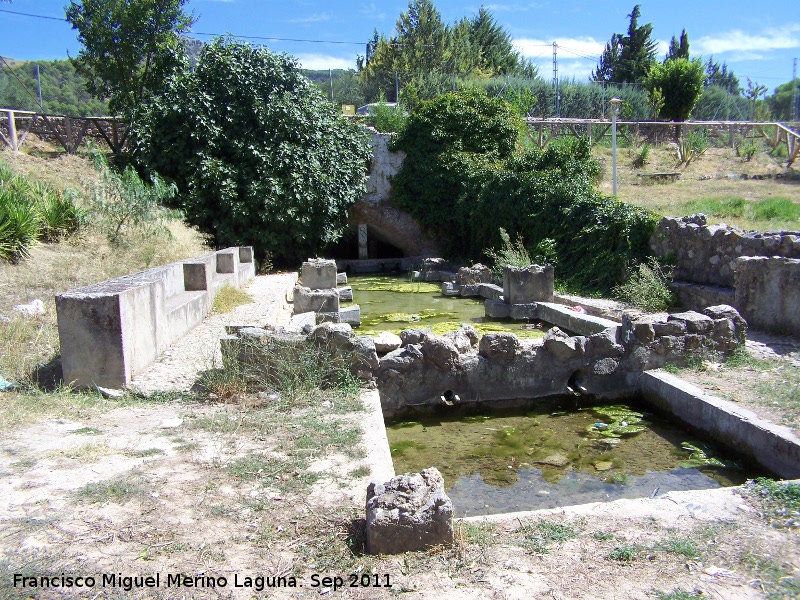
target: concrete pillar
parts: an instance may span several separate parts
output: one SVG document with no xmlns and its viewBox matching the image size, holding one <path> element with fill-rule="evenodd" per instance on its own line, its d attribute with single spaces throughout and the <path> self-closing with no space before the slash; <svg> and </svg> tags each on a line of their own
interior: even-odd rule
<svg viewBox="0 0 800 600">
<path fill-rule="evenodd" d="M 12 151 L 18 151 L 18 142 L 16 129 L 15 122 L 15 118 L 14 111 L 8 110 L 7 113 L 8 124 L 9 140 L 11 147 Z"/>
<path fill-rule="evenodd" d="M 367 224 L 358 224 L 358 255 L 359 259 L 369 259 L 368 246 L 368 235 Z"/>
</svg>

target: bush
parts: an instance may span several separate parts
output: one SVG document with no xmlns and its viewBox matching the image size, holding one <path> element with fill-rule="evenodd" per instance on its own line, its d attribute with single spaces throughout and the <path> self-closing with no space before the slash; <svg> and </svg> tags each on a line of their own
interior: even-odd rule
<svg viewBox="0 0 800 600">
<path fill-rule="evenodd" d="M 512 243 L 508 234 L 505 229 L 500 228 L 499 233 L 503 244 L 501 249 L 497 251 L 490 249 L 485 250 L 485 254 L 494 261 L 492 270 L 496 277 L 502 277 L 506 266 L 524 267 L 528 265 L 533 264 L 533 260 L 525 247 L 523 239 L 518 236 L 516 241 Z"/>
<path fill-rule="evenodd" d="M 421 104 L 410 115 L 405 129 L 395 144 L 408 155 L 393 182 L 394 203 L 436 234 L 447 255 L 471 260 L 504 243 L 498 231 L 502 228 L 512 237 L 522 236 L 534 255 L 558 256 L 558 281 L 583 292 L 605 291 L 622 282 L 626 264 L 643 261 L 649 254 L 648 241 L 658 219 L 654 214 L 596 193 L 594 183 L 601 170 L 586 139 L 565 138 L 552 141 L 546 148 L 519 149 L 519 121 L 513 109 L 501 100 L 475 91 L 447 95 Z"/>
<path fill-rule="evenodd" d="M 98 217 L 97 224 L 111 244 L 118 245 L 122 244 L 126 235 L 137 233 L 143 238 L 170 234 L 165 224 L 168 219 L 176 217 L 177 213 L 161 206 L 176 196 L 177 188 L 174 184 L 167 185 L 156 172 L 151 175 L 152 185 L 144 182 L 132 166 L 128 165 L 121 173 L 110 167 L 103 153 L 95 150 L 93 154 L 95 166 L 101 177 L 99 182 L 95 185 L 90 197 L 92 209 Z"/>
<path fill-rule="evenodd" d="M 646 311 L 663 311 L 670 307 L 675 301 L 674 294 L 669 286 L 670 276 L 655 258 L 651 257 L 648 261 L 640 263 L 632 273 L 627 282 L 614 288 L 614 295 L 621 301 Z"/>
<path fill-rule="evenodd" d="M 374 116 L 372 119 L 374 127 L 378 132 L 385 133 L 396 133 L 402 131 L 405 125 L 406 117 L 400 104 L 393 106 L 387 104 L 382 94 L 380 100 L 375 109 Z"/>
<path fill-rule="evenodd" d="M 371 153 L 368 133 L 339 114 L 312 83 L 300 73 L 296 61 L 289 56 L 225 39 L 219 39 L 204 47 L 194 72 L 184 67 L 167 82 L 165 95 L 154 99 L 134 116 L 131 129 L 135 144 L 135 158 L 144 169 L 156 171 L 179 187 L 179 203 L 188 221 L 211 235 L 218 246 L 252 245 L 260 258 L 269 255 L 277 266 L 294 266 L 344 234 L 348 209 L 363 192 Z"/>
</svg>

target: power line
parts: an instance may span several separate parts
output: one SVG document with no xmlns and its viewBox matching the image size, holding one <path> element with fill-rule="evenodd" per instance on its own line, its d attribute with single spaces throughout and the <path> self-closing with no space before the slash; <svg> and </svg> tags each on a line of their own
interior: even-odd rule
<svg viewBox="0 0 800 600">
<path fill-rule="evenodd" d="M 41 109 L 42 108 L 41 104 L 33 94 L 18 77 L 13 68 L 9 65 L 4 57 L 0 56 L 0 60 L 7 69 L 17 81 L 20 85 Z"/>
<path fill-rule="evenodd" d="M 0 13 L 1 12 L 23 16 L 31 17 L 50 20 L 60 21 L 67 22 L 66 18 L 32 14 L 4 9 L 0 9 Z"/>
</svg>

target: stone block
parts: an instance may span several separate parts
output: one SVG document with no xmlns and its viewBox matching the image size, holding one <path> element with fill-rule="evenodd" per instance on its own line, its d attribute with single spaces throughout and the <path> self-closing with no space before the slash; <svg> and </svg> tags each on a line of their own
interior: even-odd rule
<svg viewBox="0 0 800 600">
<path fill-rule="evenodd" d="M 666 322 L 655 322 L 652 324 L 655 336 L 659 337 L 662 336 L 677 336 L 684 335 L 687 331 L 685 322 L 681 321 L 668 321 Z"/>
<path fill-rule="evenodd" d="M 289 328 L 293 330 L 305 332 L 306 333 L 312 330 L 316 325 L 316 313 L 311 312 L 297 314 L 291 317 Z"/>
<path fill-rule="evenodd" d="M 480 288 L 479 284 L 463 284 L 460 289 L 460 295 L 463 297 L 475 297 L 480 296 Z"/>
<path fill-rule="evenodd" d="M 353 302 L 353 291 L 351 286 L 345 286 L 337 288 L 339 294 L 339 298 L 340 302 Z"/>
<path fill-rule="evenodd" d="M 336 264 L 334 260 L 321 259 L 317 258 L 302 263 L 301 275 L 303 287 L 309 288 L 313 290 L 336 288 L 337 282 L 337 271 Z"/>
<path fill-rule="evenodd" d="M 537 303 L 530 303 L 528 304 L 512 304 L 511 306 L 510 315 L 513 320 L 530 320 L 538 318 L 537 313 Z"/>
<path fill-rule="evenodd" d="M 341 308 L 339 312 L 340 322 L 349 324 L 354 327 L 359 327 L 361 324 L 361 313 L 359 305 L 353 305 Z"/>
<path fill-rule="evenodd" d="M 355 336 L 350 339 L 349 348 L 352 360 L 351 371 L 363 379 L 363 371 L 369 371 L 371 378 L 371 373 L 378 369 L 380 363 L 374 341 L 370 336 Z"/>
<path fill-rule="evenodd" d="M 511 304 L 526 304 L 536 302 L 553 302 L 554 292 L 554 270 L 552 265 L 541 266 L 537 265 L 531 265 L 524 267 L 514 267 L 509 265 L 504 268 L 503 285 L 503 294 L 505 301 Z"/>
<path fill-rule="evenodd" d="M 401 475 L 383 483 L 370 482 L 367 491 L 366 515 L 367 551 L 372 554 L 395 554 L 412 551 L 418 551 L 437 546 L 450 546 L 453 542 L 453 506 L 444 489 L 444 480 L 437 469 L 431 468 L 418 473 Z"/>
<path fill-rule="evenodd" d="M 319 312 L 332 313 L 339 312 L 339 296 L 336 289 L 311 289 L 305 286 L 296 286 L 294 293 L 294 314 L 298 314 L 306 312 Z"/>
<path fill-rule="evenodd" d="M 347 279 L 347 273 L 345 272 L 338 272 L 336 276 L 336 284 L 339 285 L 346 285 L 348 280 Z"/>
<path fill-rule="evenodd" d="M 576 338 L 569 336 L 557 327 L 552 327 L 545 336 L 543 342 L 544 348 L 551 354 L 561 361 L 566 361 L 580 354 L 581 349 Z"/>
<path fill-rule="evenodd" d="M 487 299 L 502 301 L 503 299 L 503 288 L 497 285 L 484 283 L 479 285 L 479 295 Z"/>
<path fill-rule="evenodd" d="M 400 348 L 402 344 L 402 339 L 397 335 L 388 331 L 383 331 L 373 338 L 376 350 L 380 354 L 386 354 Z"/>
<path fill-rule="evenodd" d="M 519 339 L 511 333 L 490 333 L 482 336 L 479 342 L 479 355 L 491 361 L 495 361 L 500 363 L 509 364 L 513 362 L 520 345 Z"/>
<path fill-rule="evenodd" d="M 419 344 L 430 334 L 430 330 L 416 329 L 412 328 L 410 329 L 406 329 L 400 332 L 400 336 L 403 346 Z"/>
<path fill-rule="evenodd" d="M 463 267 L 459 269 L 456 275 L 456 282 L 460 285 L 480 284 L 483 283 L 492 284 L 494 277 L 490 268 L 480 263 L 477 263 L 471 267 Z"/>
<path fill-rule="evenodd" d="M 486 317 L 496 319 L 509 318 L 511 315 L 511 305 L 510 305 L 498 300 L 487 299 L 484 303 Z"/>
<path fill-rule="evenodd" d="M 319 344 L 329 344 L 338 347 L 343 347 L 348 344 L 352 335 L 352 327 L 346 323 L 336 323 L 326 322 L 315 327 L 309 335 L 309 339 Z"/>
<path fill-rule="evenodd" d="M 688 333 L 695 333 L 704 334 L 710 332 L 713 325 L 713 320 L 708 316 L 692 311 L 689 311 L 681 313 L 676 313 L 669 315 L 668 322 L 673 321 L 681 322 L 685 323 L 686 327 Z"/>
<path fill-rule="evenodd" d="M 444 296 L 459 296 L 460 294 L 461 286 L 453 282 L 442 282 L 441 287 L 441 294 Z"/>
</svg>

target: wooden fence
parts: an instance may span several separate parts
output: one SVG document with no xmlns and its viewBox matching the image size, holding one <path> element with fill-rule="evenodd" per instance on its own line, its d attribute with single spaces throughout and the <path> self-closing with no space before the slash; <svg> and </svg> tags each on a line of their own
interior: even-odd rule
<svg viewBox="0 0 800 600">
<path fill-rule="evenodd" d="M 6 145 L 15 151 L 19 150 L 28 134 L 32 133 L 39 137 L 60 145 L 67 153 L 74 153 L 85 139 L 103 140 L 114 153 L 120 153 L 127 139 L 127 129 L 119 119 L 112 117 L 71 117 L 60 115 L 54 115 L 10 109 L 0 109 L 0 137 Z"/>
<path fill-rule="evenodd" d="M 60 145 L 69 153 L 74 153 L 85 139 L 91 138 L 105 141 L 113 152 L 120 153 L 127 139 L 127 129 L 122 121 L 113 117 L 71 117 L 0 108 L 0 138 L 13 150 L 19 150 L 29 132 Z M 751 138 L 764 139 L 773 149 L 785 144 L 787 152 L 787 167 L 792 165 L 800 153 L 800 134 L 796 129 L 778 122 L 766 123 L 739 121 L 689 121 L 685 122 L 635 121 L 617 120 L 617 134 L 630 143 L 641 140 L 656 144 L 666 142 L 693 129 L 705 129 L 711 139 L 721 140 L 726 145 L 734 147 L 738 138 Z M 611 122 L 606 119 L 547 119 L 527 118 L 527 124 L 531 139 L 541 147 L 545 147 L 553 138 L 565 136 L 586 136 L 592 144 L 611 136 Z"/>
<path fill-rule="evenodd" d="M 784 124 L 776 122 L 766 123 L 739 121 L 691 121 L 683 122 L 635 121 L 617 120 L 617 135 L 632 144 L 636 140 L 657 144 L 672 140 L 692 130 L 705 129 L 710 139 L 716 139 L 730 147 L 734 147 L 738 138 L 764 139 L 773 149 L 785 144 L 787 152 L 787 167 L 792 165 L 800 153 L 800 133 Z M 545 147 L 552 139 L 565 136 L 586 136 L 593 145 L 602 139 L 611 137 L 611 121 L 606 119 L 549 119 L 527 118 L 527 125 L 531 139 L 541 147 Z"/>
</svg>

